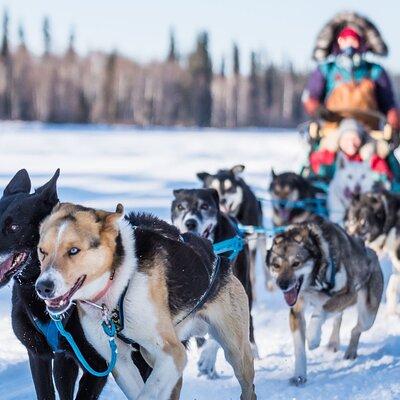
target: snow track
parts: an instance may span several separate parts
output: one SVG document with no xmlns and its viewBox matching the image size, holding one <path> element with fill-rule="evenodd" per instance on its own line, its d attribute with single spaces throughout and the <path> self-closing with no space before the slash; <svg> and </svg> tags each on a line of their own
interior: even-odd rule
<svg viewBox="0 0 400 400">
<path fill-rule="evenodd" d="M 274 166 L 277 171 L 298 170 L 305 150 L 295 133 L 284 131 L 170 130 L 138 130 L 122 127 L 49 126 L 38 124 L 7 124 L 0 125 L 0 189 L 19 168 L 27 168 L 35 186 L 42 184 L 60 166 L 59 195 L 64 200 L 112 210 L 119 201 L 128 209 L 151 211 L 168 221 L 172 189 L 199 186 L 194 173 L 204 170 L 210 171 L 240 163 L 246 164 L 245 177 L 259 195 L 265 194 L 268 185 L 270 168 Z M 309 378 L 305 387 L 299 389 L 288 386 L 293 366 L 293 348 L 288 323 L 288 310 L 280 293 L 269 294 L 264 290 L 262 269 L 258 264 L 257 299 L 254 312 L 256 341 L 259 347 L 261 359 L 256 361 L 256 388 L 259 399 L 337 400 L 356 399 L 400 399 L 400 320 L 395 317 L 386 317 L 384 304 L 373 328 L 361 337 L 358 360 L 351 362 L 342 359 L 355 319 L 354 309 L 345 313 L 342 331 L 342 344 L 339 352 L 335 354 L 329 352 L 326 347 L 331 321 L 324 328 L 321 348 L 308 353 Z M 31 400 L 35 397 L 25 350 L 12 334 L 10 319 L 10 288 L 5 288 L 0 293 L 0 400 Z M 184 385 L 181 398 L 185 400 L 238 399 L 240 391 L 236 380 L 221 351 L 218 355 L 217 367 L 222 379 L 211 381 L 197 375 L 197 360 L 199 355 L 196 347 L 192 344 L 184 377 Z M 124 398 L 111 378 L 101 399 L 118 400 Z M 390 266 L 385 261 L 384 265 L 387 276 Z M 266 222 L 270 218 L 266 208 Z"/>
</svg>

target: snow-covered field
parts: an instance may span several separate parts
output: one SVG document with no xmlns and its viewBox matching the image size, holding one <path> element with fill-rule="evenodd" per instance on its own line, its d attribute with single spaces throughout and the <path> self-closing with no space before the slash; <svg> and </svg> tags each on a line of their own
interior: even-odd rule
<svg viewBox="0 0 400 400">
<path fill-rule="evenodd" d="M 59 166 L 62 173 L 59 183 L 60 199 L 112 210 L 119 201 L 129 209 L 152 211 L 168 221 L 172 189 L 199 186 L 194 173 L 203 170 L 212 170 L 240 163 L 246 164 L 245 177 L 259 195 L 266 193 L 271 165 L 279 171 L 299 168 L 305 151 L 299 139 L 293 132 L 192 130 L 136 130 L 123 127 L 70 127 L 15 124 L 0 124 L 0 189 L 19 168 L 27 168 L 36 186 L 43 184 Z M 331 322 L 326 323 L 321 347 L 309 353 L 309 381 L 303 389 L 288 386 L 293 364 L 293 349 L 288 323 L 288 310 L 280 293 L 265 293 L 261 263 L 258 267 L 257 300 L 254 311 L 255 321 L 255 333 L 261 357 L 256 363 L 256 387 L 259 399 L 339 400 L 354 399 L 400 399 L 400 320 L 394 317 L 387 317 L 383 306 L 372 329 L 361 337 L 358 359 L 354 362 L 341 360 L 355 320 L 353 309 L 346 313 L 342 330 L 342 345 L 339 353 L 333 354 L 325 348 Z M 13 336 L 10 325 L 10 288 L 0 291 L 0 400 L 31 400 L 35 397 L 25 350 Z M 211 381 L 197 375 L 198 350 L 193 345 L 189 354 L 189 362 L 185 372 L 182 400 L 239 399 L 239 386 L 220 351 L 216 367 L 222 378 Z M 124 398 L 111 378 L 101 399 L 117 400 Z M 266 223 L 270 216 L 266 207 Z"/>
</svg>

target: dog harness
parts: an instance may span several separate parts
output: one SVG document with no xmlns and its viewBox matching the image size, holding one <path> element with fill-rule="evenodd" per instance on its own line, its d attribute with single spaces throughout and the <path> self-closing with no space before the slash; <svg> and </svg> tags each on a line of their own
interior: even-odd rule
<svg viewBox="0 0 400 400">
<path fill-rule="evenodd" d="M 51 319 L 47 322 L 43 322 L 37 317 L 33 316 L 33 322 L 36 329 L 45 337 L 47 342 L 51 348 L 53 352 L 59 352 L 63 351 L 60 347 L 60 334 L 54 321 Z"/>
<path fill-rule="evenodd" d="M 62 323 L 60 315 L 50 315 L 56 326 L 59 332 L 67 341 L 70 345 L 83 368 L 89 373 L 97 377 L 105 377 L 109 375 L 115 367 L 117 360 L 118 349 L 115 340 L 116 333 L 116 329 L 115 325 L 112 320 L 107 317 L 108 313 L 107 313 L 105 308 L 101 307 L 103 310 L 102 314 L 103 318 L 102 327 L 104 332 L 108 337 L 109 344 L 111 355 L 111 359 L 108 366 L 106 370 L 101 372 L 95 370 L 90 366 L 81 352 L 78 346 L 70 333 L 66 331 Z"/>
<path fill-rule="evenodd" d="M 84 369 L 89 373 L 97 377 L 106 377 L 114 368 L 116 364 L 118 351 L 115 339 L 117 337 L 125 343 L 131 345 L 135 351 L 139 351 L 139 345 L 131 339 L 125 336 L 122 332 L 124 328 L 124 301 L 129 285 L 129 281 L 119 300 L 117 308 L 110 313 L 104 304 L 101 306 L 95 303 L 88 301 L 83 301 L 87 304 L 95 307 L 101 309 L 103 322 L 102 326 L 104 333 L 108 336 L 111 358 L 108 367 L 105 371 L 100 372 L 93 369 L 86 360 L 75 341 L 70 333 L 66 331 L 62 323 L 60 316 L 50 314 L 52 320 L 51 331 L 53 332 L 55 326 L 61 336 L 67 340 Z M 215 265 L 211 274 L 209 274 L 210 283 L 207 289 L 188 313 L 178 320 L 175 324 L 177 326 L 190 316 L 203 307 L 215 286 L 218 276 L 220 272 L 221 258 L 217 255 Z M 41 329 L 38 324 L 38 329 L 45 334 Z"/>
</svg>

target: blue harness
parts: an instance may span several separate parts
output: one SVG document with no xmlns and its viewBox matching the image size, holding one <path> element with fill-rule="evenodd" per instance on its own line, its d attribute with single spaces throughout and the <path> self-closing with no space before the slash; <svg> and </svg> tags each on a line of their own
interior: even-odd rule
<svg viewBox="0 0 400 400">
<path fill-rule="evenodd" d="M 267 202 L 271 203 L 273 206 L 277 206 L 286 209 L 300 209 L 311 212 L 324 217 L 328 217 L 328 213 L 326 205 L 326 199 L 320 198 L 306 198 L 294 201 L 290 200 L 278 200 L 262 198 L 259 198 L 260 201 Z"/>
<path fill-rule="evenodd" d="M 118 351 L 117 346 L 115 341 L 116 331 L 116 327 L 112 319 L 104 320 L 102 323 L 102 327 L 104 332 L 108 337 L 109 341 L 109 345 L 111 353 L 111 359 L 109 363 L 108 367 L 105 371 L 99 372 L 93 369 L 88 363 L 84 357 L 75 341 L 70 333 L 66 331 L 62 323 L 60 316 L 49 314 L 54 322 L 56 327 L 60 334 L 62 336 L 67 340 L 74 352 L 79 361 L 85 370 L 91 374 L 97 377 L 107 377 L 114 368 L 116 364 Z"/>
<path fill-rule="evenodd" d="M 213 247 L 214 253 L 218 255 L 230 252 L 230 254 L 227 258 L 231 261 L 233 261 L 243 249 L 244 247 L 244 241 L 243 237 L 239 235 L 235 235 L 235 236 L 229 239 L 213 244 Z"/>
<path fill-rule="evenodd" d="M 33 321 L 36 328 L 39 332 L 45 336 L 47 342 L 51 348 L 53 352 L 61 352 L 60 345 L 60 336 L 59 332 L 55 323 L 52 319 L 49 322 L 45 323 L 39 320 L 37 317 L 33 316 Z"/>
</svg>

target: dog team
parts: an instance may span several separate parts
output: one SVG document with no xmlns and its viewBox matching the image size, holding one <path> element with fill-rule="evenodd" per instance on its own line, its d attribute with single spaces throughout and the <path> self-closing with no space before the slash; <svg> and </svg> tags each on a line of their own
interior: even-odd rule
<svg viewBox="0 0 400 400">
<path fill-rule="evenodd" d="M 258 251 L 266 262 L 267 286 L 272 287 L 271 278 L 282 291 L 290 313 L 290 328 L 293 334 L 295 359 L 294 374 L 290 382 L 297 386 L 305 384 L 307 377 L 305 341 L 310 350 L 319 347 L 323 323 L 332 316 L 334 320 L 329 346 L 334 352 L 339 350 L 339 336 L 343 310 L 356 304 L 358 316 L 344 358 L 355 359 L 360 335 L 373 325 L 383 293 L 383 277 L 376 251 L 389 253 L 395 269 L 388 286 L 387 299 L 389 310 L 396 313 L 400 276 L 400 240 L 397 227 L 400 209 L 400 198 L 381 188 L 376 190 L 363 172 L 353 171 L 350 184 L 350 163 L 340 158 L 336 164 L 342 180 L 333 180 L 328 191 L 328 207 L 337 224 L 316 214 L 315 208 L 303 206 L 311 199 L 319 199 L 322 192 L 310 180 L 291 172 L 273 174 L 269 190 L 272 198 L 274 226 L 284 228 L 276 231 L 270 249 L 266 249 L 265 238 L 253 232 L 243 233 L 242 227 L 263 227 L 263 215 L 261 202 L 241 177 L 244 166 L 238 165 L 214 174 L 203 172 L 197 174 L 204 188 L 174 190 L 171 208 L 172 225 L 146 213 L 125 213 L 121 204 L 112 212 L 59 202 L 57 191 L 58 170 L 48 182 L 31 193 L 31 180 L 26 170 L 20 170 L 5 188 L 0 203 L 0 287 L 14 280 L 12 295 L 12 326 L 16 336 L 27 349 L 37 398 L 41 400 L 64 399 L 98 399 L 105 385 L 108 375 L 94 372 L 110 369 L 119 387 L 128 399 L 179 399 L 183 372 L 187 361 L 186 348 L 190 338 L 195 337 L 200 348 L 199 374 L 216 377 L 215 364 L 217 352 L 220 346 L 241 387 L 241 400 L 256 399 L 254 380 L 254 358 L 257 354 L 251 310 L 254 296 L 255 266 Z M 228 252 L 218 256 L 212 246 L 240 235 L 243 241 L 242 249 L 231 258 Z M 304 313 L 307 305 L 313 309 L 307 328 Z M 358 196 L 347 196 L 357 186 Z M 110 336 L 115 340 L 118 351 L 111 346 Z M 114 365 L 110 361 L 110 350 L 116 357 Z M 115 330 L 105 335 L 107 326 Z M 342 195 L 349 201 L 345 205 Z"/>
</svg>

